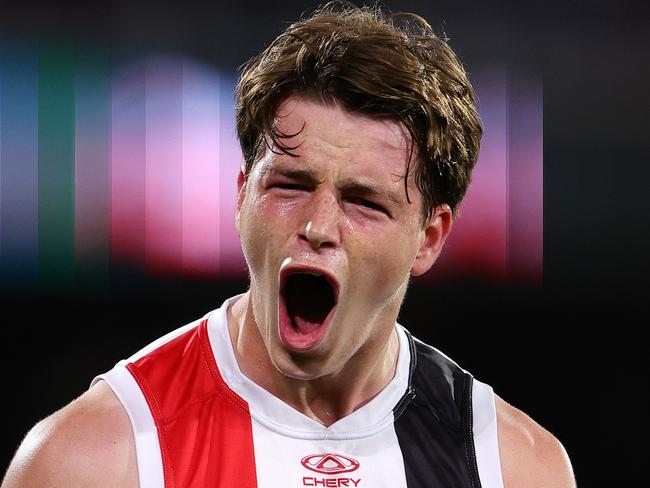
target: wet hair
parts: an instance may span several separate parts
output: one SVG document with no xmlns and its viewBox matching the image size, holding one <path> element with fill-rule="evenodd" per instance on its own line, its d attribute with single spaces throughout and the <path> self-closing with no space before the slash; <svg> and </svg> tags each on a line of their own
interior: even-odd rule
<svg viewBox="0 0 650 488">
<path fill-rule="evenodd" d="M 281 103 L 291 96 L 340 106 L 346 111 L 376 119 L 402 123 L 411 138 L 410 153 L 403 176 L 407 199 L 410 203 L 407 184 L 410 170 L 414 170 L 414 180 L 423 197 L 423 222 L 431 216 L 434 208 L 446 202 L 454 215 L 467 189 L 478 155 L 482 131 L 481 123 L 475 106 L 475 95 L 462 64 L 445 40 L 436 35 L 427 21 L 418 15 L 407 13 L 392 14 L 379 7 L 357 7 L 348 3 L 330 2 L 310 15 L 292 24 L 265 49 L 243 66 L 236 92 L 236 127 L 245 162 L 245 175 L 249 174 L 255 163 L 264 156 L 267 149 L 293 156 L 296 148 L 285 144 L 286 139 L 297 134 L 283 134 L 275 125 L 276 114 Z"/>
</svg>

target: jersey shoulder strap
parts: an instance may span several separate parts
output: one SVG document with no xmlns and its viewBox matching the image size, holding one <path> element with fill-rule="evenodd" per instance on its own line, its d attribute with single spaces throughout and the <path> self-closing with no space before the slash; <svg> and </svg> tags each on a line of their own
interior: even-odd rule
<svg viewBox="0 0 650 488">
<path fill-rule="evenodd" d="M 220 375 L 208 337 L 207 318 L 196 325 L 155 343 L 126 361 L 121 362 L 110 372 L 103 376 L 119 397 L 131 419 L 135 436 L 141 487 L 154 488 L 181 486 L 214 486 L 231 480 L 233 485 L 249 488 L 256 488 L 256 479 L 251 420 L 247 403 L 226 385 Z M 138 442 L 137 426 L 133 419 L 148 418 L 156 431 L 145 433 L 150 439 L 153 433 L 157 439 L 159 462 L 149 469 L 140 463 L 152 458 L 148 451 L 153 443 Z M 130 381 L 131 395 L 125 394 L 125 389 L 114 380 L 119 374 L 126 384 Z"/>
<path fill-rule="evenodd" d="M 491 482 L 483 487 L 478 465 L 474 431 L 474 378 L 451 359 L 435 348 L 413 337 L 408 333 L 411 361 L 409 375 L 409 386 L 406 394 L 395 408 L 395 427 L 404 457 L 408 486 L 451 486 L 467 488 L 503 488 Z M 481 391 L 482 396 L 491 395 L 491 388 L 489 392 Z M 496 443 L 496 429 L 493 437 Z"/>
</svg>

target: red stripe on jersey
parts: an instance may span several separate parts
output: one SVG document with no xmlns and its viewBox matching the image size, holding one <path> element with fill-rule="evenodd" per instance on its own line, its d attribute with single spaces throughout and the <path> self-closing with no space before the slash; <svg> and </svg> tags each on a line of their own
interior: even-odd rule
<svg viewBox="0 0 650 488">
<path fill-rule="evenodd" d="M 227 386 L 220 375 L 208 338 L 206 319 L 196 327 L 166 343 L 127 366 L 143 393 L 157 427 L 163 465 L 165 488 L 180 487 L 225 487 L 257 488 L 251 420 L 247 403 Z"/>
</svg>

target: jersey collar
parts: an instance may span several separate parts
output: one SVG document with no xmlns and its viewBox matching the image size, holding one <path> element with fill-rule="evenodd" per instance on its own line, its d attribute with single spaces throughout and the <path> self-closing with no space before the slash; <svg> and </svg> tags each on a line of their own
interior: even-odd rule
<svg viewBox="0 0 650 488">
<path fill-rule="evenodd" d="M 407 333 L 403 327 L 396 323 L 395 325 L 399 340 L 399 352 L 395 376 L 382 391 L 366 404 L 328 427 L 305 415 L 287 404 L 258 385 L 242 373 L 237 362 L 227 326 L 227 308 L 243 295 L 239 295 L 226 300 L 221 307 L 210 313 L 208 319 L 208 336 L 218 369 L 227 386 L 248 403 L 250 414 L 255 421 L 274 431 L 294 438 L 311 439 L 351 439 L 365 437 L 375 434 L 394 422 L 393 411 L 407 393 L 409 384 L 411 353 Z"/>
</svg>

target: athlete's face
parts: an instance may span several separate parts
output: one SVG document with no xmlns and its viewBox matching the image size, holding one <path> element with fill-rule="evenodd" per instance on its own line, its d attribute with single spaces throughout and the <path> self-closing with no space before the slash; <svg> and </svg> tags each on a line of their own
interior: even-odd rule
<svg viewBox="0 0 650 488">
<path fill-rule="evenodd" d="M 403 179 L 409 154 L 409 138 L 401 125 L 348 113 L 335 105 L 325 105 L 290 97 L 278 110 L 277 127 L 283 134 L 298 134 L 283 141 L 297 157 L 270 151 L 257 163 L 246 178 L 240 173 L 237 224 L 250 273 L 251 285 L 250 292 L 256 324 L 272 362 L 279 371 L 293 378 L 310 379 L 339 372 L 354 355 L 364 353 L 374 341 L 389 335 L 405 293 L 410 274 L 422 274 L 433 264 L 451 227 L 451 213 L 448 206 L 441 206 L 423 227 L 421 217 L 421 194 L 410 179 L 409 188 L 411 203 L 407 202 Z"/>
</svg>

